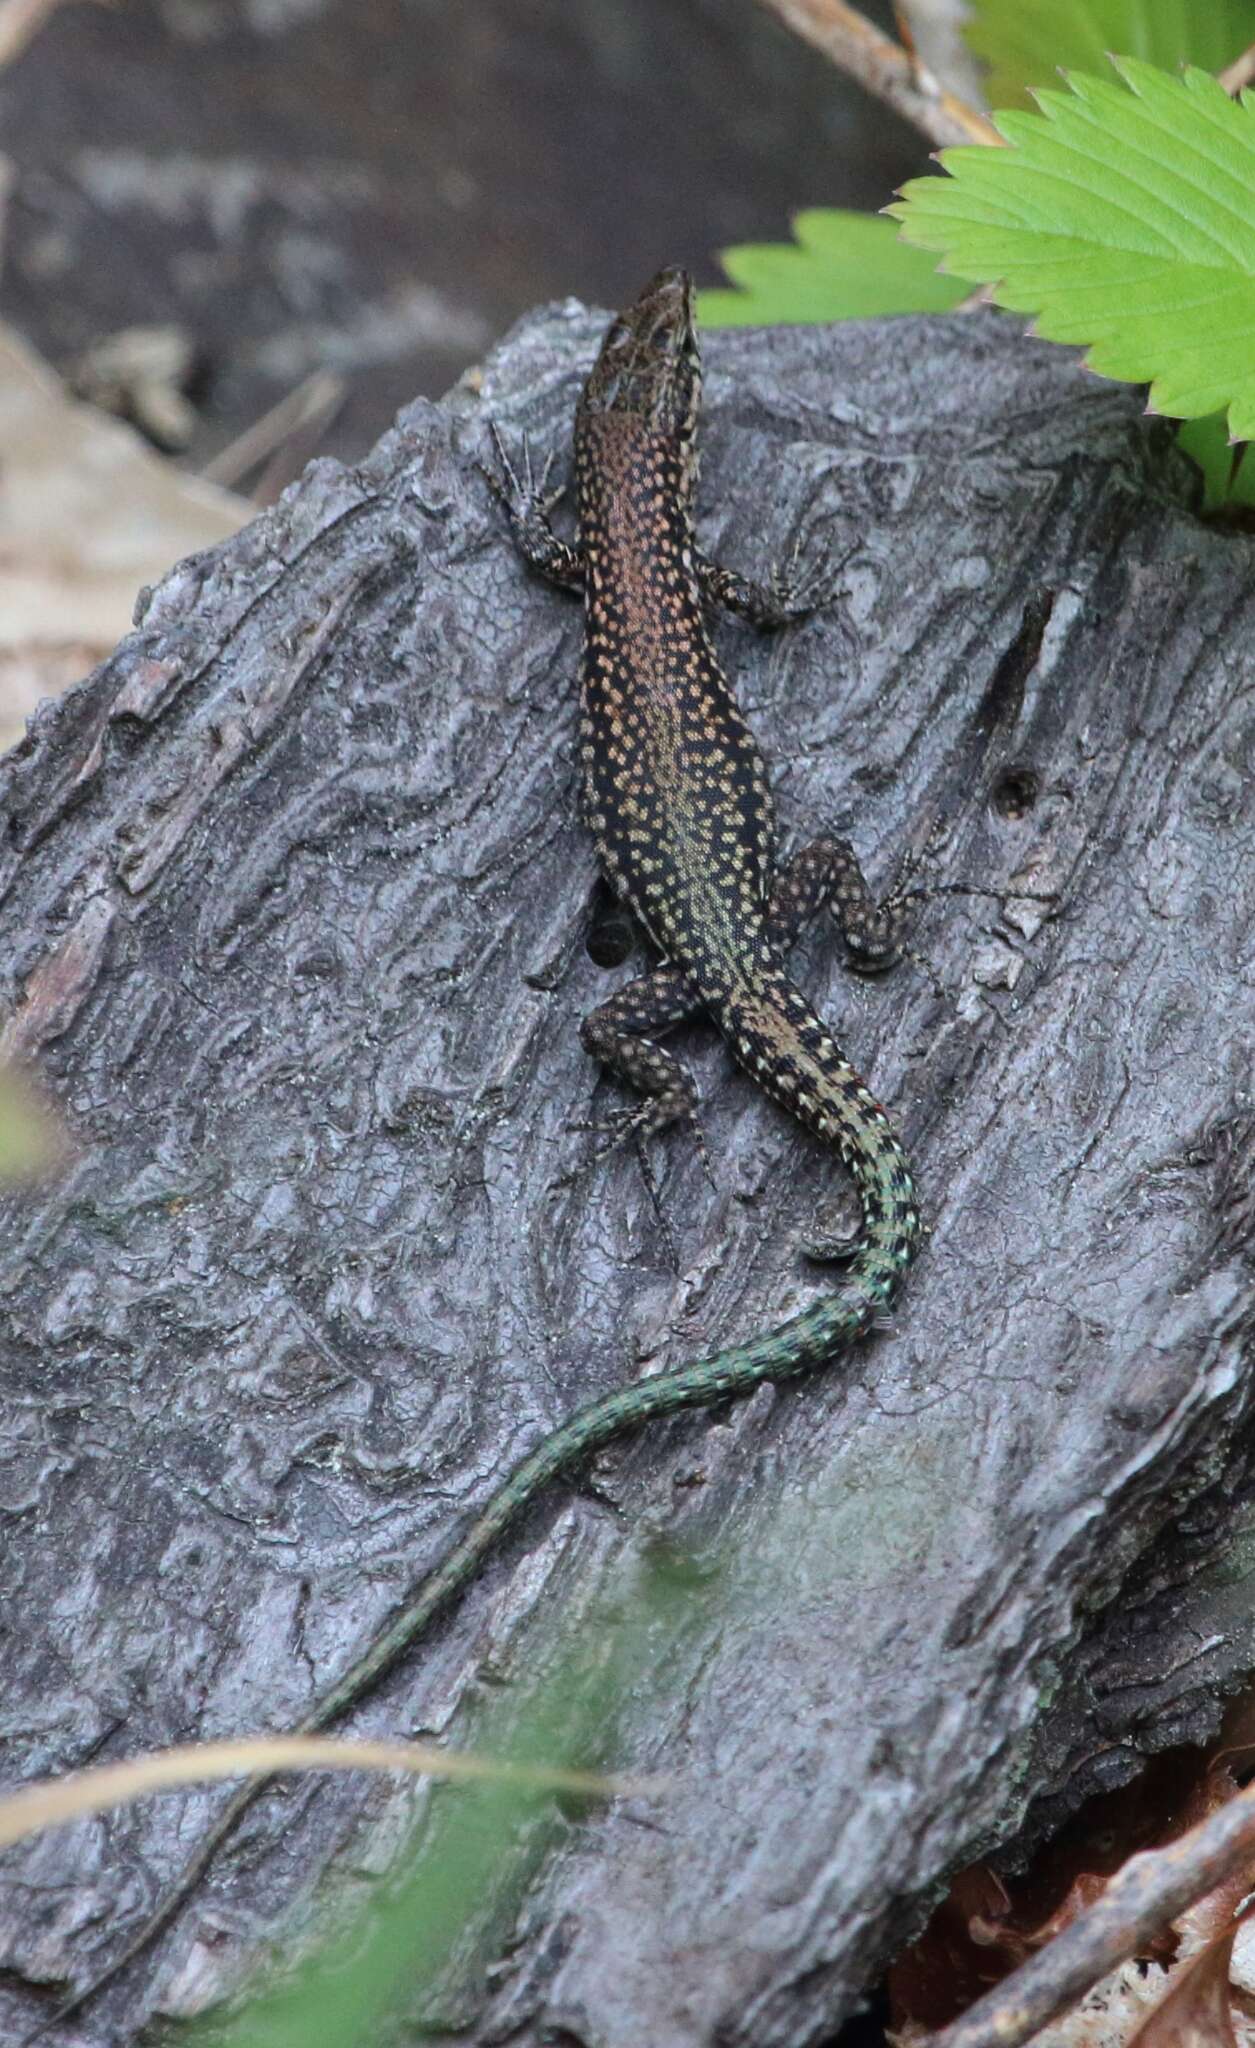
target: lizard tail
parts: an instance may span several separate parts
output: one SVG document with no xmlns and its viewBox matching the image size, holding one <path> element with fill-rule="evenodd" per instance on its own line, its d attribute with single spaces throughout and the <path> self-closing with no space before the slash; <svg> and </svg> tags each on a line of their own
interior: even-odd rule
<svg viewBox="0 0 1255 2048">
<path fill-rule="evenodd" d="M 793 1377 L 824 1363 L 834 1351 L 864 1333 L 884 1310 L 913 1250 L 918 1224 L 906 1163 L 887 1125 L 869 1160 L 847 1157 L 863 1199 L 866 1231 L 840 1286 L 791 1319 L 756 1338 L 598 1397 L 577 1410 L 514 1469 L 443 1561 L 421 1583 L 410 1600 L 355 1663 L 318 1698 L 294 1732 L 311 1735 L 335 1722 L 385 1675 L 477 1575 L 485 1559 L 516 1519 L 552 1481 L 573 1469 L 618 1435 L 673 1413 L 748 1394 L 763 1383 Z M 28 2044 L 72 2017 L 145 1951 L 170 1923 L 247 1810 L 274 1778 L 267 1774 L 250 1777 L 238 1788 L 158 1906 L 119 1955 L 85 1987 L 65 2001 L 27 2037 Z"/>
<path fill-rule="evenodd" d="M 477 1575 L 485 1559 L 518 1517 L 554 1480 L 577 1467 L 613 1439 L 667 1415 L 747 1394 L 765 1382 L 797 1376 L 826 1362 L 832 1352 L 867 1331 L 887 1305 L 884 1253 L 878 1244 L 868 1243 L 856 1254 L 840 1286 L 791 1319 L 752 1340 L 609 1392 L 578 1409 L 514 1469 L 446 1557 L 420 1584 L 413 1597 L 355 1664 L 317 1700 L 297 1732 L 314 1734 L 334 1722 L 385 1675 L 438 1615 Z"/>
</svg>

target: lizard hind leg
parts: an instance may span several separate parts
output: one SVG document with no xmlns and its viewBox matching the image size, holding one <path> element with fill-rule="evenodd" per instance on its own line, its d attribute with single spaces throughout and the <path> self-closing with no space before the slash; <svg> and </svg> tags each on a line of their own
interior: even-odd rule
<svg viewBox="0 0 1255 2048">
<path fill-rule="evenodd" d="M 644 1099 L 598 1125 L 583 1121 L 570 1128 L 598 1130 L 607 1140 L 587 1164 L 592 1167 L 625 1141 L 644 1142 L 679 1120 L 691 1124 L 705 1160 L 705 1148 L 698 1121 L 696 1091 L 690 1075 L 676 1057 L 655 1042 L 653 1036 L 698 1014 L 703 1006 L 680 971 L 665 965 L 632 981 L 583 1019 L 580 1035 L 584 1049 L 637 1091 Z"/>
<path fill-rule="evenodd" d="M 841 836 L 825 834 L 800 849 L 777 873 L 768 908 L 768 928 L 771 939 L 787 951 L 797 940 L 803 928 L 824 904 L 828 904 L 856 971 L 876 974 L 893 965 L 903 954 L 902 940 L 907 920 L 907 898 L 896 891 L 882 903 L 873 896 L 853 847 Z"/>
<path fill-rule="evenodd" d="M 778 870 L 768 906 L 768 933 L 773 942 L 786 951 L 797 941 L 805 924 L 827 904 L 842 936 L 852 966 L 862 974 L 883 972 L 903 956 L 902 935 L 906 920 L 906 901 L 895 894 L 882 904 L 873 896 L 854 849 L 846 839 L 827 833 L 800 849 Z M 847 1231 L 836 1217 L 830 1223 L 826 1204 L 810 1239 L 801 1246 L 805 1257 L 818 1263 L 846 1263 L 863 1248 L 861 1225 Z"/>
<path fill-rule="evenodd" d="M 825 1208 L 817 1218 L 811 1234 L 799 1247 L 807 1260 L 820 1264 L 841 1264 L 850 1262 L 862 1249 L 864 1240 L 861 1227 L 846 1230 L 827 1223 L 827 1212 Z"/>
</svg>

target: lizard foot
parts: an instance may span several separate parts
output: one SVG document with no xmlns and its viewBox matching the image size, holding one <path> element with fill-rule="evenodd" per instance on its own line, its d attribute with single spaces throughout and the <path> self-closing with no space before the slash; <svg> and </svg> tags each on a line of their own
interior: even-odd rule
<svg viewBox="0 0 1255 2048">
<path fill-rule="evenodd" d="M 799 532 L 786 556 L 772 564 L 766 582 L 767 608 L 763 623 L 775 626 L 802 620 L 832 604 L 838 595 L 840 573 L 854 551 L 853 547 L 845 551 L 834 564 L 831 547 L 825 542 L 812 552 L 807 537 Z"/>
<path fill-rule="evenodd" d="M 686 1098 L 678 1104 L 666 1097 L 654 1097 L 639 1105 L 621 1110 L 602 1120 L 581 1119 L 569 1122 L 563 1127 L 569 1133 L 589 1133 L 602 1140 L 587 1159 L 550 1182 L 551 1190 L 572 1185 L 593 1170 L 629 1141 L 641 1149 L 649 1139 L 681 1121 L 691 1128 L 707 1180 L 714 1191 L 718 1191 L 703 1130 L 695 1103 Z"/>
<path fill-rule="evenodd" d="M 529 565 L 553 584 L 575 590 L 583 585 L 584 559 L 578 548 L 559 538 L 552 529 L 549 516 L 564 494 L 564 488 L 548 489 L 555 455 L 550 450 L 538 480 L 535 476 L 529 440 L 522 436 L 521 476 L 508 452 L 495 422 L 488 422 L 495 456 L 495 466 L 477 459 L 474 464 L 506 511 L 516 546 Z"/>
</svg>

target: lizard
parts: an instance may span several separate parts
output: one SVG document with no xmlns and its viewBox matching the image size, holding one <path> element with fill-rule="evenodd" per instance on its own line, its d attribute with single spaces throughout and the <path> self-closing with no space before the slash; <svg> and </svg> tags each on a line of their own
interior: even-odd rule
<svg viewBox="0 0 1255 2048">
<path fill-rule="evenodd" d="M 578 741 L 585 814 L 606 879 L 657 947 L 663 962 L 593 1010 L 580 1028 L 584 1048 L 639 1092 L 640 1104 L 622 1113 L 612 1136 L 646 1139 L 681 1119 L 697 1126 L 695 1084 L 657 1034 L 704 1011 L 760 1088 L 841 1156 L 862 1201 L 862 1234 L 811 1248 L 845 1264 L 839 1285 L 776 1329 L 592 1399 L 560 1424 L 512 1471 L 452 1549 L 354 1663 L 317 1697 L 292 1733 L 320 1732 L 359 1702 L 478 1574 L 485 1557 L 538 1494 L 614 1438 L 655 1418 L 715 1403 L 816 1368 L 883 1317 L 916 1250 L 921 1225 L 910 1169 L 887 1116 L 785 969 L 785 954 L 807 918 L 829 902 L 856 965 L 876 970 L 897 956 L 900 907 L 875 904 L 850 844 L 833 834 L 819 838 L 777 871 L 773 802 L 765 762 L 722 673 L 706 626 L 705 607 L 719 603 L 762 627 L 782 625 L 816 609 L 777 572 L 763 585 L 716 564 L 699 549 L 693 522 L 701 367 L 689 275 L 663 269 L 609 327 L 576 409 L 574 446 L 578 541 L 562 541 L 550 523 L 549 469 L 518 478 L 494 432 L 501 473 L 480 467 L 505 505 L 516 546 L 535 572 L 585 598 L 585 643 Z M 36 2031 L 78 2012 L 170 1923 L 222 1843 L 271 1778 L 257 1775 L 240 1787 L 129 1945 Z"/>
</svg>

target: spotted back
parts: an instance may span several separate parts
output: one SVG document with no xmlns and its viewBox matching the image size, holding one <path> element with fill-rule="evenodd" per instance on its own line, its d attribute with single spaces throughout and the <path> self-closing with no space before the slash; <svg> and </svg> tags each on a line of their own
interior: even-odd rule
<svg viewBox="0 0 1255 2048">
<path fill-rule="evenodd" d="M 608 877 L 673 964 L 692 971 L 707 991 L 732 985 L 751 971 L 761 952 L 764 914 L 774 855 L 774 813 L 764 761 L 719 668 L 706 628 L 693 563 L 693 540 L 681 474 L 687 457 L 677 437 L 653 432 L 631 413 L 610 411 L 579 421 L 576 461 L 587 614 L 582 700 L 581 749 L 587 818 Z"/>
</svg>

